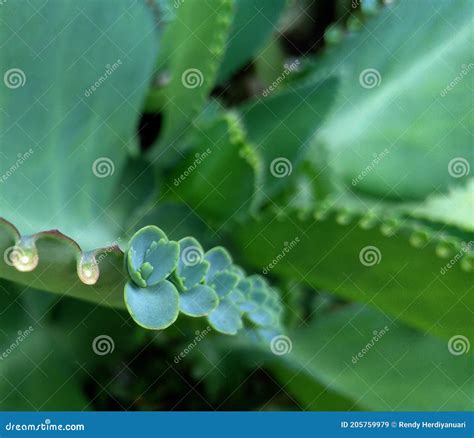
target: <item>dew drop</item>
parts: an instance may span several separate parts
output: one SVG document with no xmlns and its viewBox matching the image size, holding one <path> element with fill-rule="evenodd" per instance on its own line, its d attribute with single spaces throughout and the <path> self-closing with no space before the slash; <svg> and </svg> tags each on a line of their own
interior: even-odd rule
<svg viewBox="0 0 474 438">
<path fill-rule="evenodd" d="M 23 236 L 14 248 L 11 254 L 11 260 L 13 265 L 18 271 L 23 272 L 30 272 L 34 270 L 37 266 L 39 262 L 39 258 L 37 250 L 35 244 L 35 238 L 32 236 Z"/>
<path fill-rule="evenodd" d="M 86 252 L 81 255 L 78 261 L 77 266 L 77 272 L 80 279 L 84 284 L 89 285 L 94 285 L 98 281 L 100 272 L 97 261 L 96 261 L 94 252 Z"/>
</svg>

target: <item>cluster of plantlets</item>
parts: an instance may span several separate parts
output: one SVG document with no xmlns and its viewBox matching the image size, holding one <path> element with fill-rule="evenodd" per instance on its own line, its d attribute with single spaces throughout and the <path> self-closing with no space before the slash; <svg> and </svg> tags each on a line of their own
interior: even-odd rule
<svg viewBox="0 0 474 438">
<path fill-rule="evenodd" d="M 177 242 L 169 241 L 165 233 L 157 227 L 144 227 L 132 237 L 127 257 L 127 265 L 131 280 L 125 285 L 125 301 L 128 309 L 134 320 L 143 327 L 150 329 L 165 329 L 175 322 L 180 312 L 191 317 L 207 317 L 210 325 L 219 332 L 233 335 L 243 328 L 243 317 L 256 328 L 255 335 L 261 335 L 264 339 L 271 338 L 282 331 L 282 314 L 283 308 L 277 291 L 270 288 L 266 280 L 257 275 L 247 277 L 242 269 L 233 263 L 229 254 L 223 247 L 216 247 L 204 253 L 200 244 L 193 237 L 186 237 Z"/>
</svg>

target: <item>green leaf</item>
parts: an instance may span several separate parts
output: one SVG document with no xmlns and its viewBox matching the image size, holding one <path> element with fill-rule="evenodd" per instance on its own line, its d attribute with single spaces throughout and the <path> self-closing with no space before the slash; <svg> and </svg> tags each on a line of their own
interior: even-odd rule
<svg viewBox="0 0 474 438">
<path fill-rule="evenodd" d="M 191 123 L 203 107 L 206 99 L 214 84 L 218 66 L 224 49 L 227 33 L 232 17 L 233 0 L 223 0 L 201 1 L 192 0 L 182 2 L 177 9 L 175 18 L 168 26 L 163 37 L 163 44 L 168 47 L 164 58 L 160 58 L 158 64 L 170 79 L 163 91 L 165 99 L 163 132 L 154 149 L 150 156 L 157 160 L 157 166 L 179 158 L 180 143 L 183 139 Z"/>
<path fill-rule="evenodd" d="M 153 330 L 161 330 L 167 328 L 175 322 L 179 314 L 180 303 L 179 293 L 173 284 L 165 280 L 156 285 L 145 288 L 138 288 L 135 284 L 128 282 L 125 287 L 124 299 L 129 312 L 136 323 L 145 328 Z"/>
<path fill-rule="evenodd" d="M 288 336 L 292 350 L 281 357 L 292 370 L 289 380 L 301 375 L 309 376 L 329 388 L 354 401 L 354 406 L 375 410 L 394 411 L 429 410 L 467 411 L 472 409 L 471 395 L 474 390 L 472 379 L 472 354 L 451 355 L 447 342 L 407 328 L 381 313 L 359 306 L 350 306 L 317 319 L 310 327 L 292 332 Z M 282 382 L 284 390 L 288 379 L 286 375 L 286 380 Z M 432 394 L 444 394 L 441 398 Z"/>
<path fill-rule="evenodd" d="M 401 207 L 406 214 L 416 218 L 445 224 L 451 226 L 457 227 L 468 232 L 474 232 L 474 179 L 471 178 L 465 187 L 459 187 L 451 189 L 448 193 L 429 196 L 425 202 Z"/>
<path fill-rule="evenodd" d="M 177 267 L 179 252 L 179 245 L 175 242 L 168 241 L 166 234 L 158 228 L 153 226 L 148 226 L 138 231 L 131 239 L 127 260 L 129 273 L 135 283 L 141 287 L 154 286 L 166 278 Z"/>
<path fill-rule="evenodd" d="M 219 298 L 215 291 L 211 287 L 203 285 L 196 285 L 189 290 L 185 291 L 180 294 L 180 308 L 181 312 L 189 316 L 198 317 L 207 315 L 216 308 L 219 302 Z"/>
<path fill-rule="evenodd" d="M 260 190 L 259 197 L 261 202 L 265 202 L 286 187 L 294 177 L 299 166 L 306 154 L 308 146 L 328 113 L 335 97 L 338 85 L 337 80 L 332 78 L 319 82 L 293 87 L 266 98 L 262 98 L 246 104 L 239 108 L 247 135 L 248 141 L 255 145 L 262 162 L 263 169 L 261 179 L 257 183 Z"/>
<path fill-rule="evenodd" d="M 316 220 L 309 216 L 298 217 L 298 212 L 290 210 L 281 210 L 278 219 L 271 210 L 263 214 L 259 221 L 248 221 L 234 228 L 235 241 L 246 255 L 248 263 L 257 268 L 272 264 L 271 274 L 301 281 L 321 290 L 325 290 L 349 300 L 361 301 L 377 307 L 390 315 L 431 334 L 447 337 L 470 331 L 474 299 L 472 293 L 473 266 L 471 256 L 460 239 L 454 237 L 444 238 L 445 231 L 438 232 L 414 222 L 395 217 L 384 217 L 376 214 L 350 213 L 337 208 L 327 211 L 315 211 Z"/>
<path fill-rule="evenodd" d="M 21 284 L 62 295 L 66 294 L 76 298 L 85 299 L 99 304 L 117 307 L 124 307 L 123 296 L 123 286 L 126 280 L 126 271 L 124 267 L 123 253 L 116 244 L 88 253 L 84 253 L 76 242 L 56 231 L 43 232 L 33 235 L 26 246 L 15 227 L 0 218 L 0 277 Z M 22 263 L 26 255 L 28 262 Z"/>
<path fill-rule="evenodd" d="M 136 127 L 151 74 L 156 48 L 153 19 L 146 5 L 129 0 L 116 0 L 112 9 L 107 2 L 85 0 L 79 5 L 55 1 L 43 2 L 40 15 L 35 4 L 10 4 L 8 8 L 0 8 L 0 18 L 3 24 L 0 30 L 0 39 L 9 42 L 0 53 L 1 74 L 4 79 L 0 95 L 0 122 L 3 148 L 0 165 L 2 217 L 16 225 L 23 236 L 44 230 L 58 229 L 76 241 L 85 250 L 95 249 L 117 240 L 123 229 L 114 210 L 125 207 L 114 202 L 130 150 L 137 152 Z M 44 16 L 48 16 L 48 26 L 44 21 Z"/>
<path fill-rule="evenodd" d="M 243 126 L 235 113 L 219 113 L 204 123 L 196 123 L 196 128 L 189 140 L 191 154 L 184 162 L 173 171 L 169 184 L 175 194 L 177 199 L 190 205 L 202 216 L 222 223 L 228 220 L 235 220 L 239 217 L 247 215 L 255 198 L 258 182 L 261 178 L 261 163 L 254 146 L 248 143 Z M 228 167 L 232 162 L 232 169 Z"/>
<path fill-rule="evenodd" d="M 209 268 L 209 263 L 204 260 L 204 252 L 201 246 L 197 240 L 191 237 L 187 237 L 179 241 L 180 253 L 176 273 L 178 277 L 182 282 L 184 287 L 187 289 L 191 288 L 204 280 L 206 274 Z"/>
<path fill-rule="evenodd" d="M 236 4 L 234 17 L 227 41 L 227 45 L 224 57 L 221 64 L 217 82 L 222 82 L 230 78 L 232 74 L 249 62 L 270 35 L 277 28 L 278 20 L 285 6 L 285 0 L 279 0 L 267 1 L 256 3 L 252 0 L 237 0 Z"/>
<path fill-rule="evenodd" d="M 229 253 L 225 249 L 221 247 L 215 247 L 205 253 L 204 259 L 210 263 L 210 267 L 206 275 L 206 282 L 209 283 L 212 281 L 217 273 L 225 270 L 231 266 L 232 260 Z"/>
<path fill-rule="evenodd" d="M 238 308 L 227 298 L 222 298 L 219 303 L 216 309 L 211 312 L 208 318 L 210 325 L 215 329 L 222 333 L 230 335 L 235 335 L 243 326 L 241 314 Z"/>
<path fill-rule="evenodd" d="M 359 191 L 393 199 L 422 199 L 431 193 L 446 191 L 450 186 L 462 183 L 468 173 L 452 175 L 453 160 L 462 160 L 466 169 L 474 164 L 471 144 L 473 127 L 470 72 L 472 68 L 472 4 L 469 0 L 447 1 L 426 0 L 419 9 L 410 0 L 400 0 L 384 9 L 378 16 L 364 24 L 364 30 L 348 37 L 343 44 L 322 58 L 314 61 L 313 80 L 338 72 L 341 80 L 340 97 L 324 126 L 318 141 L 319 147 L 312 155 L 319 158 L 326 148 L 331 156 L 319 168 L 330 165 L 349 187 L 366 169 L 370 170 L 355 186 Z M 383 151 L 389 151 L 383 159 L 375 160 Z M 399 17 L 404 17 L 402 26 Z"/>
<path fill-rule="evenodd" d="M 226 296 L 234 289 L 240 279 L 237 275 L 227 271 L 221 271 L 216 274 L 208 283 L 216 290 L 218 296 L 222 298 Z"/>
</svg>

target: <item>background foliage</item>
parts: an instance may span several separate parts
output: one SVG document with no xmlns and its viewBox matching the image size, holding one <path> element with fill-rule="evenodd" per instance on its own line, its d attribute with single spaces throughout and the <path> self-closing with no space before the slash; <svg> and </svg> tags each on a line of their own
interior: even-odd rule
<svg viewBox="0 0 474 438">
<path fill-rule="evenodd" d="M 0 5 L 1 66 L 0 103 L 0 408 L 9 410 L 472 410 L 473 273 L 473 213 L 472 4 L 467 0 L 324 1 L 306 0 L 113 0 L 36 0 Z"/>
</svg>

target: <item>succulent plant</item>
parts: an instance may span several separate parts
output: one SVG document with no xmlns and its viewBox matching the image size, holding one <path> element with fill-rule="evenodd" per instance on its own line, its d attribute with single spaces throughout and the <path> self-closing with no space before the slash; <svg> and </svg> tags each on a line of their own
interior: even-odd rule
<svg viewBox="0 0 474 438">
<path fill-rule="evenodd" d="M 319 385 L 333 383 L 339 405 L 376 409 L 378 401 L 372 393 L 360 395 L 360 381 L 335 357 L 382 327 L 390 326 L 390 341 L 382 348 L 391 362 L 406 354 L 403 346 L 411 342 L 446 367 L 437 370 L 412 358 L 401 359 L 402 374 L 409 376 L 403 385 L 396 374 L 385 380 L 382 368 L 359 367 L 361 380 L 375 378 L 387 395 L 385 409 L 433 409 L 433 402 L 421 391 L 404 399 L 404 388 L 417 385 L 426 372 L 431 376 L 424 384 L 450 393 L 445 409 L 469 409 L 466 392 L 444 387 L 451 378 L 459 388 L 469 385 L 469 356 L 450 363 L 446 343 L 459 334 L 472 341 L 474 247 L 472 116 L 471 63 L 470 44 L 472 37 L 469 1 L 445 2 L 425 1 L 422 9 L 405 0 L 362 10 L 359 25 L 327 30 L 328 46 L 317 56 L 307 58 L 274 85 L 262 77 L 252 98 L 241 96 L 232 106 L 217 92 L 235 79 L 234 74 L 259 55 L 285 7 L 286 1 L 263 2 L 259 14 L 251 0 L 182 1 L 158 0 L 143 1 L 115 0 L 113 8 L 105 2 L 84 0 L 79 4 L 49 0 L 39 12 L 33 4 L 0 8 L 2 47 L 0 54 L 5 86 L 0 93 L 1 160 L 0 213 L 0 279 L 7 284 L 80 299 L 121 312 L 126 309 L 138 326 L 152 330 L 171 329 L 179 317 L 205 321 L 215 332 L 234 336 L 235 352 L 247 347 L 265 356 L 271 346 L 272 361 L 282 360 L 277 376 L 284 381 L 288 368 L 299 372 L 288 388 L 306 408 L 315 408 L 300 386 L 324 393 Z M 336 313 L 321 314 L 308 328 L 297 330 L 289 323 L 289 303 L 300 287 L 323 291 L 349 304 Z M 143 145 L 138 130 L 144 114 L 161 114 L 160 135 Z M 275 346 L 281 338 L 292 341 L 281 358 Z M 360 336 L 349 333 L 345 321 L 359 321 Z M 330 348 L 324 348 L 328 339 L 336 339 Z M 42 14 L 49 16 L 45 27 Z"/>
</svg>

